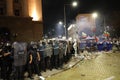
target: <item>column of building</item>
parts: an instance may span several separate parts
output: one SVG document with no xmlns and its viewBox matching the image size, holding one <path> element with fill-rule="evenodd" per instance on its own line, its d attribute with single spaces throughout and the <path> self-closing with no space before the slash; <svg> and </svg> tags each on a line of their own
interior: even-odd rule
<svg viewBox="0 0 120 80">
<path fill-rule="evenodd" d="M 28 0 L 22 0 L 22 16 L 27 17 L 29 16 L 28 9 Z"/>
<path fill-rule="evenodd" d="M 6 0 L 6 5 L 7 9 L 6 7 L 7 11 L 6 9 L 7 13 L 7 16 L 13 16 L 13 0 Z"/>
</svg>

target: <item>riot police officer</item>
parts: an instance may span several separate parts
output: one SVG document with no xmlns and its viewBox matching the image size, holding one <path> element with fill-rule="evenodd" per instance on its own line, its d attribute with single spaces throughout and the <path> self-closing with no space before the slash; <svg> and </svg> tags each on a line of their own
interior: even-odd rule
<svg viewBox="0 0 120 80">
<path fill-rule="evenodd" d="M 32 53 L 30 51 L 31 45 L 29 43 L 27 46 L 27 59 L 26 70 L 27 70 L 29 75 L 27 76 L 32 79 Z"/>
<path fill-rule="evenodd" d="M 9 42 L 5 42 L 7 43 L 4 43 L 4 45 L 2 49 L 2 55 L 3 59 L 2 62 L 1 71 L 3 79 L 4 80 L 9 80 L 10 73 L 12 72 L 12 65 L 11 52 L 11 44 Z"/>
<path fill-rule="evenodd" d="M 25 80 L 23 79 L 24 77 L 23 73 L 24 75 L 24 68 L 26 64 L 27 60 L 27 43 L 23 42 L 14 42 L 12 46 L 13 48 L 13 60 L 14 58 L 13 67 L 14 68 L 12 74 L 11 73 L 11 78 L 14 78 L 16 80 Z"/>
<path fill-rule="evenodd" d="M 28 54 L 31 54 L 32 59 L 31 63 L 33 67 L 32 73 L 34 73 L 38 75 L 39 76 L 41 76 L 41 74 L 39 70 L 39 66 L 40 56 L 38 51 L 37 50 L 37 44 L 33 43 L 32 44 L 31 42 L 30 47 L 28 51 Z"/>
<path fill-rule="evenodd" d="M 63 66 L 63 56 L 65 52 L 62 41 L 60 44 L 59 42 L 59 67 L 62 68 Z"/>
<path fill-rule="evenodd" d="M 43 71 L 41 70 L 46 71 L 45 62 L 45 47 L 44 42 L 40 41 L 38 45 L 38 50 L 37 51 L 39 52 L 40 56 L 40 61 L 39 65 L 40 71 Z"/>
<path fill-rule="evenodd" d="M 53 53 L 54 59 L 52 60 L 55 60 L 51 62 L 54 62 L 54 66 L 57 70 L 58 68 L 58 61 L 59 55 L 58 57 L 59 51 L 59 46 L 57 41 L 53 41 Z"/>
<path fill-rule="evenodd" d="M 2 51 L 3 43 L 1 41 L 0 46 L 0 79 L 2 77 L 1 75 L 2 73 L 2 69 L 1 71 L 2 66 L 3 56 Z"/>
<path fill-rule="evenodd" d="M 52 44 L 51 46 L 50 42 L 46 42 L 46 46 L 45 51 L 46 55 L 45 60 L 46 68 L 52 70 L 51 61 L 52 51 L 53 53 L 52 48 Z"/>
</svg>

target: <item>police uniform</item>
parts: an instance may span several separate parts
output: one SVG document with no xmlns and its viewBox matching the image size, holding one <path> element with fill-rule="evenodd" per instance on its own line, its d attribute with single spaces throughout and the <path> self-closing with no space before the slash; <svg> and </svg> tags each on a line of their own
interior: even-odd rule
<svg viewBox="0 0 120 80">
<path fill-rule="evenodd" d="M 10 76 L 10 74 L 12 71 L 12 65 L 11 52 L 11 47 L 10 43 L 6 42 L 8 43 L 5 43 L 2 49 L 2 53 L 3 55 L 2 56 L 3 60 L 2 61 L 2 65 L 1 70 L 2 76 L 4 80 L 8 80 Z"/>
<path fill-rule="evenodd" d="M 39 69 L 41 72 L 42 70 L 46 71 L 45 64 L 45 51 L 44 53 L 45 47 L 42 43 L 43 42 L 39 43 L 37 50 L 39 52 L 40 56 Z"/>
<path fill-rule="evenodd" d="M 53 50 L 54 60 L 53 58 L 54 62 L 53 60 L 54 64 L 54 66 L 57 70 L 58 66 L 58 58 L 59 50 L 59 46 L 57 42 L 56 42 L 54 43 L 53 44 Z"/>
<path fill-rule="evenodd" d="M 65 52 L 65 50 L 63 46 L 63 43 L 59 43 L 59 67 L 62 68 L 63 64 L 63 55 Z"/>
<path fill-rule="evenodd" d="M 66 43 L 67 47 L 67 53 L 68 55 L 67 60 L 69 61 L 71 55 L 70 48 L 70 42 L 68 42 Z"/>
<path fill-rule="evenodd" d="M 45 54 L 46 54 L 45 61 L 46 68 L 52 70 L 51 62 L 52 50 L 52 46 L 50 44 L 46 43 Z"/>
<path fill-rule="evenodd" d="M 38 57 L 39 53 L 37 51 L 37 45 L 36 44 L 32 44 L 29 50 L 29 53 L 33 54 L 32 55 L 32 61 L 33 71 L 31 71 L 39 76 L 41 75 L 40 71 L 39 70 L 39 60 L 38 59 L 39 55 Z"/>
<path fill-rule="evenodd" d="M 24 42 L 14 42 L 12 46 L 13 46 L 13 54 L 14 62 L 13 63 L 14 69 L 12 73 L 14 75 L 12 75 L 14 79 L 21 80 L 23 80 L 24 76 L 23 73 L 24 75 L 24 68 L 26 64 L 27 60 L 27 44 Z"/>
<path fill-rule="evenodd" d="M 27 61 L 26 70 L 27 70 L 29 74 L 28 77 L 31 78 L 32 78 L 33 71 L 32 73 L 33 69 L 32 64 L 32 59 L 31 46 L 32 45 L 28 44 L 27 49 Z"/>
<path fill-rule="evenodd" d="M 63 56 L 64 58 L 63 59 L 66 64 L 68 60 L 68 59 L 67 46 L 65 42 L 63 42 L 63 48 L 62 46 L 63 51 L 61 52 L 63 52 Z"/>
<path fill-rule="evenodd" d="M 0 79 L 2 76 L 1 77 L 2 73 L 2 69 L 1 71 L 2 65 L 3 57 L 2 50 L 3 44 L 0 44 Z"/>
</svg>

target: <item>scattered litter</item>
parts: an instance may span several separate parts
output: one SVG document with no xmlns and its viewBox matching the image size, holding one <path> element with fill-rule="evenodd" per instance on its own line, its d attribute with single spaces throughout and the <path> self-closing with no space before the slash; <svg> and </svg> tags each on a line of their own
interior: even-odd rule
<svg viewBox="0 0 120 80">
<path fill-rule="evenodd" d="M 44 80 L 46 79 L 42 76 L 39 76 L 40 80 Z"/>
<path fill-rule="evenodd" d="M 69 67 L 70 68 L 73 66 L 70 64 Z"/>
<path fill-rule="evenodd" d="M 85 74 L 81 74 L 81 76 L 85 76 Z"/>
<path fill-rule="evenodd" d="M 110 77 L 103 80 L 112 80 L 116 77 L 115 76 L 112 76 Z"/>
<path fill-rule="evenodd" d="M 77 56 L 78 59 L 84 59 L 84 56 Z"/>
<path fill-rule="evenodd" d="M 50 75 L 47 77 L 52 77 Z"/>
</svg>

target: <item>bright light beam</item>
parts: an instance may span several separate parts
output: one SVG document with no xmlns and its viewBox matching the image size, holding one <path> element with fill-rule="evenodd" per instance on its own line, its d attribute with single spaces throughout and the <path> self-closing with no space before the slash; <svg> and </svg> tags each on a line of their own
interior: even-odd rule
<svg viewBox="0 0 120 80">
<path fill-rule="evenodd" d="M 97 18 L 98 14 L 97 16 L 97 13 L 93 13 L 92 16 L 93 18 Z"/>
<path fill-rule="evenodd" d="M 74 1 L 72 4 L 73 7 L 76 7 L 78 5 L 77 2 Z"/>
</svg>

